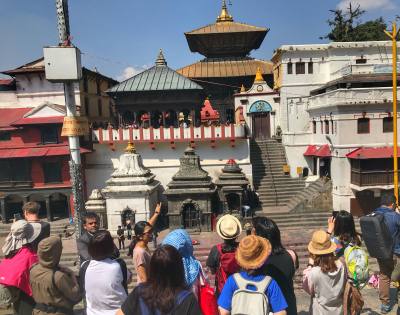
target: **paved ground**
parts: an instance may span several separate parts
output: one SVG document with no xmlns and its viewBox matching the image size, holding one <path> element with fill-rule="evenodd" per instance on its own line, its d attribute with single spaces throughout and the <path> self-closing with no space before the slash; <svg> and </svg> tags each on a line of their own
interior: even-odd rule
<svg viewBox="0 0 400 315">
<path fill-rule="evenodd" d="M 378 294 L 376 289 L 367 287 L 362 290 L 362 293 L 365 301 L 365 305 L 364 309 L 361 314 L 380 314 L 379 310 L 380 302 L 378 298 Z M 298 312 L 302 315 L 309 314 L 308 310 L 310 302 L 310 298 L 305 292 L 300 289 L 299 288 L 296 292 L 298 308 Z M 211 244 L 215 243 L 218 238 L 217 234 L 211 233 L 207 233 L 200 236 L 193 235 L 193 239 L 199 239 L 202 244 Z M 63 240 L 63 252 L 69 253 L 76 252 L 76 245 L 75 240 L 72 236 L 71 238 Z M 309 233 L 305 233 L 300 236 L 296 236 L 296 242 L 298 239 L 309 239 Z M 396 292 L 394 288 L 391 293 L 392 293 L 392 300 L 397 302 Z M 400 314 L 400 310 L 397 310 L 397 305 L 395 305 L 393 311 L 389 314 Z M 0 310 L 0 315 L 11 314 L 13 313 L 9 311 Z M 0 238 L 0 249 L 2 246 L 5 238 Z M 283 232 L 283 239 L 289 238 L 290 236 Z M 166 232 L 162 232 L 159 239 L 162 239 Z M 291 235 L 292 240 L 294 235 Z"/>
</svg>

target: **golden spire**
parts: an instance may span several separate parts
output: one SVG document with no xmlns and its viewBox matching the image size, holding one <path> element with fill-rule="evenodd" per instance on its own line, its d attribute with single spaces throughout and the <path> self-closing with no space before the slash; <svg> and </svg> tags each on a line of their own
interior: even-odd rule
<svg viewBox="0 0 400 315">
<path fill-rule="evenodd" d="M 241 86 L 240 93 L 245 93 L 246 91 L 245 86 L 242 84 Z"/>
<path fill-rule="evenodd" d="M 129 142 L 126 148 L 125 147 L 125 152 L 128 153 L 136 153 L 136 150 L 134 144 L 135 143 Z"/>
<path fill-rule="evenodd" d="M 265 81 L 262 75 L 262 72 L 260 67 L 258 67 L 257 70 L 254 82 L 263 82 Z"/>
<path fill-rule="evenodd" d="M 226 0 L 223 0 L 222 3 L 222 7 L 220 15 L 217 18 L 217 23 L 220 22 L 233 22 L 233 18 L 230 14 L 229 16 L 228 10 L 226 4 Z"/>
<path fill-rule="evenodd" d="M 163 54 L 162 48 L 161 50 L 160 48 L 158 56 L 155 63 L 157 67 L 158 66 L 166 66 L 167 64 L 167 63 Z"/>
</svg>

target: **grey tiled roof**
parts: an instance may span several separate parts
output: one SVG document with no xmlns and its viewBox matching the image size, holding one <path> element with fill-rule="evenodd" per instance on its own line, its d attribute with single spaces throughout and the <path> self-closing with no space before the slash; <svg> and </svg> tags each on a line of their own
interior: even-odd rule
<svg viewBox="0 0 400 315">
<path fill-rule="evenodd" d="M 163 55 L 161 51 L 156 61 L 156 65 L 130 78 L 111 88 L 107 91 L 108 93 L 131 92 L 154 91 L 179 90 L 202 90 L 203 88 L 199 85 L 168 67 Z"/>
</svg>

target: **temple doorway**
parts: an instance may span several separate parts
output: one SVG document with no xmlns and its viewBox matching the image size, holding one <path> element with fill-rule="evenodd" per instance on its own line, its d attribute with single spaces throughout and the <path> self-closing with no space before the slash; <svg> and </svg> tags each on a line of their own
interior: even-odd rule
<svg viewBox="0 0 400 315">
<path fill-rule="evenodd" d="M 194 203 L 187 203 L 183 205 L 182 212 L 183 228 L 191 230 L 199 230 L 200 226 L 200 212 L 198 208 Z"/>
<path fill-rule="evenodd" d="M 248 113 L 252 118 L 252 134 L 253 138 L 258 139 L 267 139 L 271 138 L 271 118 L 272 106 L 267 102 L 262 100 L 258 100 L 253 103 L 250 107 Z"/>
<path fill-rule="evenodd" d="M 135 225 L 135 212 L 127 206 L 122 212 L 121 215 L 121 225 L 124 226 L 126 226 L 128 222 L 129 223 L 133 226 Z"/>
<path fill-rule="evenodd" d="M 240 196 L 236 193 L 230 193 L 226 195 L 226 200 L 229 212 L 236 210 L 236 211 L 240 211 L 241 204 L 240 200 Z"/>
</svg>

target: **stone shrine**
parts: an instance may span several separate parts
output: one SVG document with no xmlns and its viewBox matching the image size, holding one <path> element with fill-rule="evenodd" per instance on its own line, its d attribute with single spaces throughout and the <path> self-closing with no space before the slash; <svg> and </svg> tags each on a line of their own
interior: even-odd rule
<svg viewBox="0 0 400 315">
<path fill-rule="evenodd" d="M 91 212 L 96 212 L 100 219 L 99 226 L 100 229 L 106 229 L 108 228 L 107 219 L 107 213 L 106 202 L 103 194 L 101 190 L 99 189 L 94 189 L 89 197 L 88 201 L 85 204 L 86 211 Z"/>
<path fill-rule="evenodd" d="M 229 213 L 234 215 L 241 216 L 241 210 L 243 205 L 246 198 L 245 195 L 249 188 L 249 182 L 245 175 L 234 159 L 227 160 L 227 162 L 217 180 L 216 184 L 218 191 L 219 198 L 222 204 L 222 209 L 224 213 Z"/>
<path fill-rule="evenodd" d="M 159 199 L 159 189 L 160 183 L 155 179 L 155 175 L 151 173 L 150 169 L 144 167 L 141 156 L 137 153 L 133 144 L 129 143 L 124 153 L 120 156 L 118 168 L 112 173 L 111 177 L 106 183 L 107 186 L 102 191 L 106 200 L 108 229 L 111 233 L 115 233 L 119 225 L 123 225 L 128 215 L 131 219 L 133 215 L 136 222 L 149 219 L 155 208 L 156 204 Z"/>
<path fill-rule="evenodd" d="M 168 187 L 164 194 L 168 201 L 168 209 L 169 225 L 170 229 L 183 228 L 194 232 L 211 231 L 212 204 L 212 200 L 216 190 L 211 178 L 206 171 L 201 168 L 199 156 L 195 154 L 194 148 L 188 147 L 185 151 L 183 157 L 180 158 L 180 167 L 178 172 L 172 177 L 172 181 L 167 185 Z"/>
</svg>

